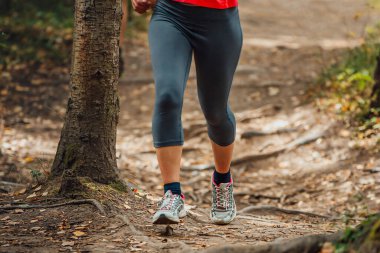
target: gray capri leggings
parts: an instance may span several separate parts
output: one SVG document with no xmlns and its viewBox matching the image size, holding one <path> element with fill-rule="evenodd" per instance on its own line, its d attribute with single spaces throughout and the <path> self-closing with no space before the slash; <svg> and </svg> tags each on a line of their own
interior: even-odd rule
<svg viewBox="0 0 380 253">
<path fill-rule="evenodd" d="M 223 146 L 227 146 L 234 142 L 236 133 L 236 121 L 229 104 L 229 95 L 234 75 L 240 56 L 243 38 L 239 15 L 238 6 L 226 9 L 218 9 L 187 5 L 170 0 L 158 0 L 154 8 L 149 24 L 149 46 L 155 84 L 155 100 L 152 118 L 152 129 L 153 143 L 156 148 L 166 146 L 183 145 L 184 137 L 181 119 L 184 92 L 188 78 L 193 52 L 196 67 L 197 89 L 200 105 L 206 120 L 209 138 L 217 144 Z"/>
</svg>

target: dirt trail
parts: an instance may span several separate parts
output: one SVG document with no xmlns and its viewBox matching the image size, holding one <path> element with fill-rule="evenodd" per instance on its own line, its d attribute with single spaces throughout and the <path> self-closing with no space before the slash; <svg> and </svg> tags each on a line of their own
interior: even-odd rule
<svg viewBox="0 0 380 253">
<path fill-rule="evenodd" d="M 127 55 L 130 63 L 120 85 L 121 110 L 117 145 L 120 171 L 124 178 L 150 194 L 151 204 L 137 213 L 129 214 L 132 226 L 124 226 L 111 219 L 102 226 L 87 239 L 82 239 L 75 248 L 81 248 L 96 252 L 127 252 L 131 251 L 154 252 L 186 252 L 226 244 L 255 244 L 310 234 L 331 233 L 344 227 L 343 216 L 351 217 L 354 224 L 362 215 L 376 211 L 380 205 L 380 174 L 373 171 L 380 166 L 380 160 L 363 149 L 360 144 L 350 138 L 350 132 L 331 115 L 320 112 L 309 98 L 308 90 L 320 71 L 338 58 L 345 47 L 357 44 L 364 26 L 374 21 L 377 14 L 368 11 L 363 0 L 326 1 L 296 0 L 289 2 L 277 0 L 245 0 L 240 2 L 240 11 L 245 41 L 230 100 L 237 119 L 237 134 L 234 160 L 244 159 L 232 167 L 235 183 L 236 199 L 239 211 L 248 206 L 271 206 L 323 215 L 332 219 L 306 214 L 288 214 L 281 211 L 264 211 L 239 215 L 230 226 L 215 226 L 208 221 L 208 209 L 210 205 L 210 169 L 198 169 L 203 166 L 212 165 L 213 159 L 207 136 L 204 119 L 199 106 L 194 78 L 190 78 L 186 90 L 182 119 L 185 131 L 185 140 L 181 173 L 187 206 L 192 214 L 174 228 L 174 236 L 162 236 L 164 228 L 150 225 L 150 217 L 156 200 L 161 196 L 162 188 L 159 171 L 151 142 L 150 121 L 154 99 L 154 95 L 146 41 L 134 41 Z M 58 142 L 61 120 L 45 120 L 51 127 L 43 128 L 37 119 L 30 119 L 29 126 L 10 129 L 5 133 L 3 147 L 11 154 L 21 157 L 42 155 L 49 162 Z M 0 240 L 0 252 L 7 252 L 15 239 L 12 235 Z M 59 242 L 46 245 L 58 249 L 71 250 Z M 19 246 L 21 250 L 28 245 L 35 245 L 28 236 L 26 241 Z M 66 96 L 61 96 L 60 108 L 64 108 Z M 10 214 L 0 214 L 1 219 Z M 190 76 L 194 77 L 194 65 Z"/>
</svg>

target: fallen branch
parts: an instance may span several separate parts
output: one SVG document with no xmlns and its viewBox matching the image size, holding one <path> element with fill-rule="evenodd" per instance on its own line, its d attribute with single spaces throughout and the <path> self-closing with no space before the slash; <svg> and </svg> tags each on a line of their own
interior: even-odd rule
<svg viewBox="0 0 380 253">
<path fill-rule="evenodd" d="M 29 209 L 42 208 L 42 209 L 47 208 L 51 208 L 69 205 L 70 205 L 91 204 L 95 206 L 100 212 L 102 215 L 106 215 L 106 213 L 103 207 L 97 200 L 93 199 L 84 199 L 80 200 L 74 200 L 62 203 L 53 204 L 47 205 L 31 205 L 27 204 L 23 205 L 1 206 L 0 207 L 0 211 L 3 210 L 25 209 Z"/>
<path fill-rule="evenodd" d="M 333 242 L 338 241 L 342 234 L 341 231 L 333 234 L 325 234 L 309 235 L 296 238 L 292 239 L 283 239 L 274 241 L 274 242 L 262 245 L 229 245 L 214 247 L 209 248 L 200 252 L 205 253 L 217 253 L 221 252 L 226 253 L 291 253 L 302 253 L 306 252 L 313 253 L 317 253 L 325 242 Z"/>
<path fill-rule="evenodd" d="M 265 195 L 264 194 L 260 194 L 249 192 L 237 192 L 235 193 L 234 191 L 234 196 L 248 196 L 258 199 L 263 198 L 275 200 L 281 200 L 281 197 Z"/>
<path fill-rule="evenodd" d="M 0 181 L 0 185 L 3 185 L 17 187 L 26 187 L 24 186 L 26 185 L 17 183 L 6 181 Z"/>
<path fill-rule="evenodd" d="M 279 225 L 289 227 L 289 224 L 288 224 L 284 222 L 272 220 L 264 219 L 259 218 L 247 215 L 243 215 L 239 214 L 235 217 L 238 219 L 242 219 L 254 221 L 257 224 L 268 226 L 273 225 Z"/>
<path fill-rule="evenodd" d="M 295 210 L 281 208 L 274 206 L 250 206 L 248 207 L 241 209 L 243 210 L 238 211 L 238 214 L 263 212 L 279 212 L 287 214 L 297 215 L 301 215 L 300 214 L 309 216 L 323 218 L 327 219 L 331 219 L 331 217 L 314 213 L 310 212 Z"/>
<path fill-rule="evenodd" d="M 300 146 L 307 144 L 316 140 L 324 136 L 326 131 L 328 128 L 327 126 L 326 128 L 313 130 L 292 141 L 284 146 L 273 151 L 268 152 L 264 153 L 254 154 L 247 155 L 233 160 L 231 162 L 231 166 L 233 166 L 248 162 L 257 161 L 269 158 L 280 154 L 284 152 L 292 150 Z M 215 168 L 215 164 L 209 164 L 205 165 L 184 166 L 180 169 L 185 170 L 206 170 Z"/>
<path fill-rule="evenodd" d="M 241 112 L 236 112 L 235 115 L 236 120 L 240 122 L 245 122 L 249 121 L 253 119 L 261 118 L 267 116 L 273 116 L 275 112 L 280 110 L 281 109 L 278 105 L 268 104 L 270 105 L 265 105 L 257 109 L 250 110 L 246 110 Z"/>
<path fill-rule="evenodd" d="M 241 136 L 242 139 L 246 139 L 259 136 L 263 136 L 270 135 L 286 133 L 294 132 L 298 130 L 297 128 L 282 128 L 284 129 L 280 129 L 268 131 L 263 131 L 255 130 L 247 131 L 242 133 Z"/>
</svg>

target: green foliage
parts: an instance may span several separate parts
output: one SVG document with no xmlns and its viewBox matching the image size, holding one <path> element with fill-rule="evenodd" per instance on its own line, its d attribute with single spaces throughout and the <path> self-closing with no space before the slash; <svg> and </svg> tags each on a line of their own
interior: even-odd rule
<svg viewBox="0 0 380 253">
<path fill-rule="evenodd" d="M 69 60 L 67 56 L 71 47 L 73 20 L 73 0 L 47 1 L 49 0 L 31 0 L 27 1 L 19 0 L 3 0 L 3 3 L 7 8 L 0 13 L 0 23 L 2 24 L 0 34 L 0 64 L 7 66 L 24 62 L 42 62 L 48 60 L 59 61 L 65 64 Z"/>
<path fill-rule="evenodd" d="M 39 183 L 40 183 L 40 179 L 41 179 L 43 175 L 39 170 L 31 169 L 30 171 L 32 178 L 38 182 Z"/>
<path fill-rule="evenodd" d="M 380 236 L 379 232 L 380 220 L 380 214 L 375 214 L 370 216 L 359 225 L 357 227 L 353 228 L 350 227 L 346 228 L 342 237 L 335 245 L 335 253 L 342 253 L 357 252 L 355 250 L 368 246 L 372 247 L 372 245 Z M 367 252 L 365 251 L 359 251 L 362 252 Z"/>
<path fill-rule="evenodd" d="M 132 18 L 128 21 L 127 22 L 127 27 L 125 35 L 129 38 L 132 38 L 136 36 L 136 33 L 143 32 L 141 31 L 146 32 L 148 28 L 148 23 L 150 18 L 151 12 L 152 11 L 149 11 L 143 14 L 138 14 L 135 12 L 132 13 Z"/>
<path fill-rule="evenodd" d="M 22 63 L 38 63 L 50 61 L 56 63 L 64 65 L 68 64 L 70 60 L 74 18 L 74 0 L 59 0 L 55 1 L 47 0 L 0 0 L 0 70 L 2 65 L 6 67 L 16 65 Z M 131 11 L 131 17 L 128 22 L 127 37 L 135 37 L 137 32 L 146 31 L 148 26 L 148 22 L 151 11 L 145 14 L 141 15 Z"/>
<path fill-rule="evenodd" d="M 114 181 L 116 182 L 113 182 L 109 185 L 113 188 L 121 192 L 125 192 L 127 191 L 127 187 L 126 186 L 123 182 L 119 181 Z"/>
<path fill-rule="evenodd" d="M 380 128 L 379 108 L 370 108 L 371 96 L 371 92 L 374 84 L 373 75 L 376 65 L 376 58 L 380 52 L 380 24 L 366 29 L 366 42 L 362 45 L 353 49 L 349 50 L 342 61 L 332 66 L 325 70 L 318 81 L 322 85 L 321 89 L 324 93 L 323 95 L 326 99 L 326 105 L 333 107 L 338 114 L 344 116 L 348 116 L 353 119 L 361 125 L 359 130 L 374 129 Z M 375 117 L 368 118 L 371 113 Z"/>
</svg>

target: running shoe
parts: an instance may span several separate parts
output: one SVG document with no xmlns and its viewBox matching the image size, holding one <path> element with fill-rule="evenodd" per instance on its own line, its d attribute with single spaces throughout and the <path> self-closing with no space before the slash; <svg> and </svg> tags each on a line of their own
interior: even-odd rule
<svg viewBox="0 0 380 253">
<path fill-rule="evenodd" d="M 211 181 L 212 187 L 212 202 L 210 214 L 211 221 L 215 224 L 227 224 L 231 222 L 236 216 L 236 211 L 237 213 L 235 201 L 233 195 L 233 183 L 232 176 L 230 182 L 226 183 L 221 183 L 217 185 L 214 180 L 213 175 Z"/>
<path fill-rule="evenodd" d="M 182 218 L 186 216 L 186 212 L 184 206 L 184 200 L 185 198 L 183 194 L 179 195 L 177 194 L 173 194 L 171 190 L 167 190 L 162 199 L 157 203 L 158 209 L 154 215 L 153 218 L 153 224 L 176 224 L 180 222 L 180 218 Z"/>
</svg>

